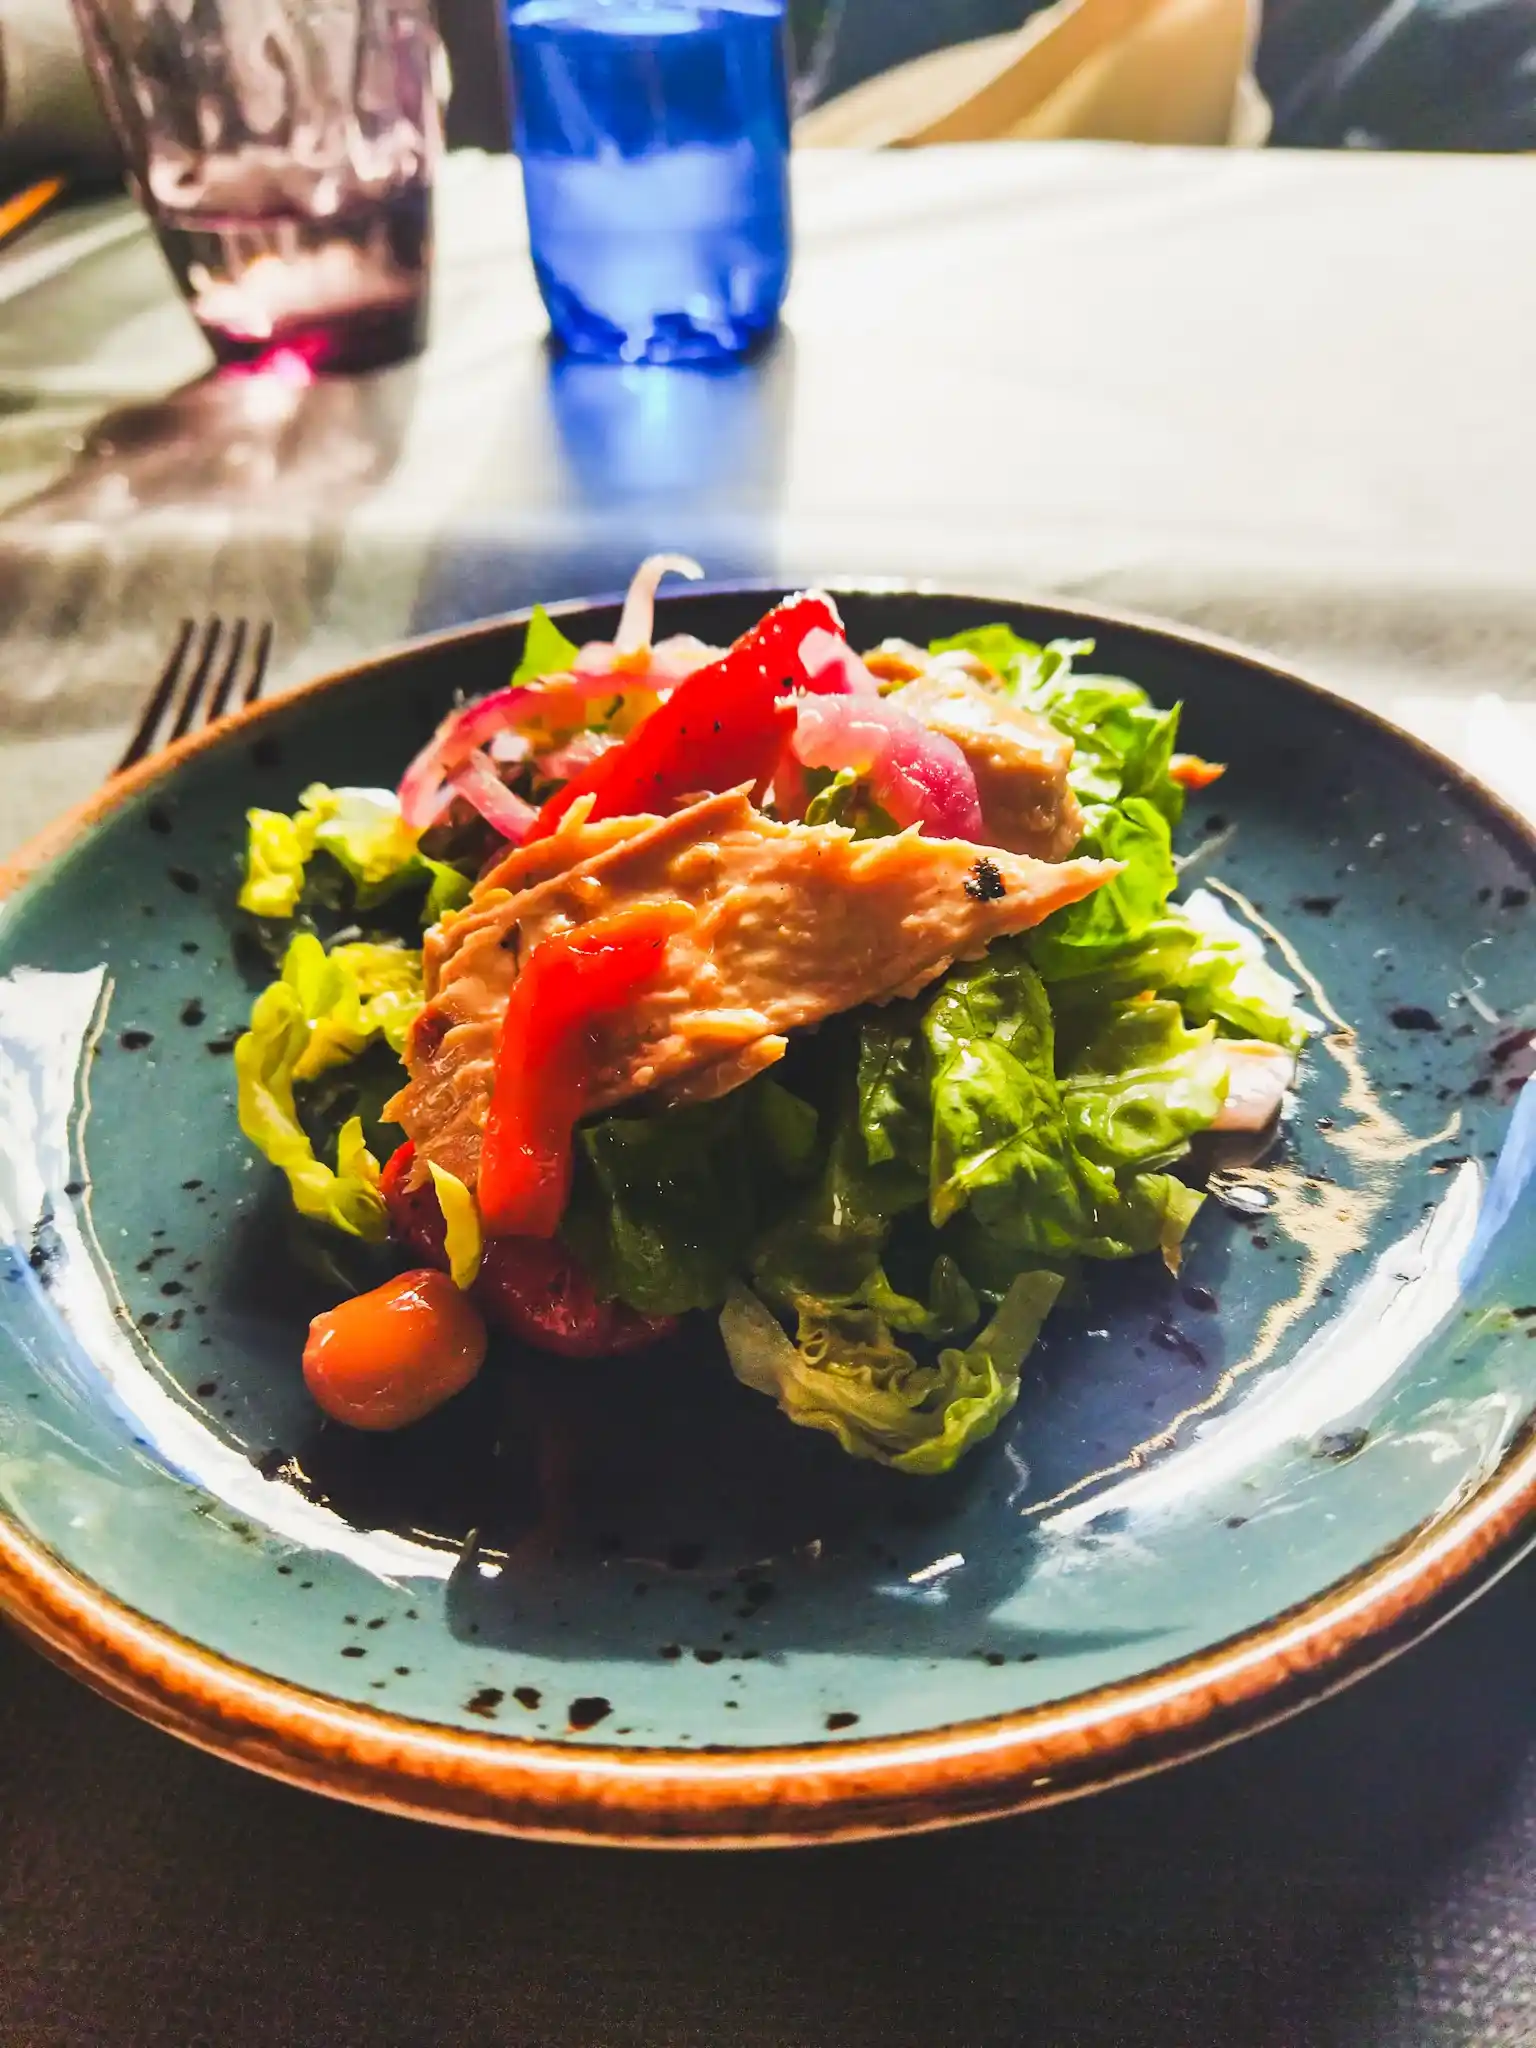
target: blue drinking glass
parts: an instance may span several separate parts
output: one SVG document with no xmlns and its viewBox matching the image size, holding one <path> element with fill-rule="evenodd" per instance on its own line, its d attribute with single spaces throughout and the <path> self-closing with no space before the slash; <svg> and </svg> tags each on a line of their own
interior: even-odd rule
<svg viewBox="0 0 1536 2048">
<path fill-rule="evenodd" d="M 522 163 L 533 264 L 554 332 L 566 349 L 579 356 L 626 363 L 705 363 L 737 357 L 774 325 L 787 287 L 790 257 L 785 0 L 517 0 L 509 15 L 516 139 Z"/>
</svg>

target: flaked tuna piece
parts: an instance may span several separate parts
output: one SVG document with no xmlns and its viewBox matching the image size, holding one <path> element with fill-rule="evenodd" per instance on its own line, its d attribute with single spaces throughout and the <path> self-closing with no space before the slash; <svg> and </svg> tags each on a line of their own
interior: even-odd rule
<svg viewBox="0 0 1536 2048">
<path fill-rule="evenodd" d="M 1087 860 L 1048 865 L 1006 851 L 908 834 L 858 841 L 840 826 L 776 823 L 755 810 L 744 790 L 697 800 L 672 816 L 571 822 L 550 838 L 513 853 L 477 885 L 467 906 L 427 934 L 424 952 L 426 1002 L 406 1050 L 410 1081 L 385 1111 L 414 1141 L 422 1168 L 431 1160 L 473 1185 L 503 1014 L 522 959 L 544 939 L 635 904 L 680 899 L 694 910 L 693 922 L 668 940 L 660 973 L 632 1006 L 592 1027 L 587 1107 L 595 1111 L 652 1090 L 695 1100 L 726 1092 L 783 1055 L 785 1034 L 859 1005 L 917 992 L 958 958 L 978 958 L 992 939 L 1031 927 L 1119 872 L 1116 863 Z"/>
<path fill-rule="evenodd" d="M 1074 752 L 1072 740 L 1042 718 L 1018 706 L 954 663 L 930 668 L 896 692 L 893 700 L 931 729 L 958 744 L 974 773 L 988 839 L 998 846 L 1045 861 L 1060 861 L 1072 852 L 1084 829 L 1081 811 L 1067 778 Z"/>
</svg>

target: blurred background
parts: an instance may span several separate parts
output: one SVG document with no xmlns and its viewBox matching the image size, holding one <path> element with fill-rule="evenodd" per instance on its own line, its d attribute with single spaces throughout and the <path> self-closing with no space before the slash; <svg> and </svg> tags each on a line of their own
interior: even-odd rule
<svg viewBox="0 0 1536 2048">
<path fill-rule="evenodd" d="M 1159 33 L 1179 54 L 1221 38 L 1235 21 L 1257 97 L 1229 140 L 1289 147 L 1427 151 L 1524 151 L 1536 146 L 1536 0 L 1261 0 L 1179 0 L 1160 9 Z M 917 128 L 935 95 L 944 102 L 957 75 L 969 87 L 1011 64 L 1024 25 L 1082 12 L 1114 16 L 1115 7 L 1045 6 L 1000 0 L 788 0 L 804 142 L 907 140 L 890 108 L 917 106 Z M 103 183 L 114 178 L 113 152 L 94 104 L 66 0 L 6 0 L 0 11 L 0 190 L 42 170 Z M 504 150 L 510 145 L 504 31 L 499 0 L 437 0 L 453 80 L 448 145 Z M 1125 127 L 1124 111 L 1097 116 L 1075 105 L 1067 132 L 1082 134 Z M 1120 139 L 1194 140 L 1185 130 L 1135 132 Z M 1146 8 L 1120 7 L 1122 16 L 1144 16 Z"/>
</svg>

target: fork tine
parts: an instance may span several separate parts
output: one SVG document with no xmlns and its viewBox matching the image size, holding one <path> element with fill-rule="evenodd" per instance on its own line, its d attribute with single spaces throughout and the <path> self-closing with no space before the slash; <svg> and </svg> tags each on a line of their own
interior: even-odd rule
<svg viewBox="0 0 1536 2048">
<path fill-rule="evenodd" d="M 189 732 L 197 720 L 222 635 L 222 621 L 216 615 L 209 618 L 205 627 L 202 647 L 188 680 L 169 737 L 171 741 L 179 740 Z"/>
<path fill-rule="evenodd" d="M 247 621 L 242 618 L 233 622 L 230 639 L 230 650 L 207 707 L 207 722 L 211 723 L 223 715 L 228 705 L 244 649 L 248 631 Z"/>
<path fill-rule="evenodd" d="M 254 703 L 261 696 L 273 644 L 274 630 L 271 620 L 263 622 L 258 632 L 253 650 L 251 671 L 244 691 L 243 702 L 248 705 Z"/>
<path fill-rule="evenodd" d="M 194 620 L 188 618 L 181 621 L 176 641 L 131 739 L 117 764 L 117 772 L 121 772 L 141 759 L 150 751 L 154 735 L 174 695 L 195 630 Z"/>
</svg>

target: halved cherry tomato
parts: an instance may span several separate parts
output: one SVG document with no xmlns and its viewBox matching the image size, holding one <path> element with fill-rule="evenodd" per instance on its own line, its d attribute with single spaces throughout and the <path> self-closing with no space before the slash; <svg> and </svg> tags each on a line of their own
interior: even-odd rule
<svg viewBox="0 0 1536 2048">
<path fill-rule="evenodd" d="M 647 1316 L 618 1301 L 599 1301 L 584 1270 L 560 1241 L 513 1237 L 489 1240 L 474 1296 L 494 1324 L 530 1346 L 566 1357 L 592 1359 L 626 1354 L 653 1343 L 677 1329 L 676 1318 Z"/>
<path fill-rule="evenodd" d="M 674 1332 L 676 1318 L 645 1316 L 622 1303 L 599 1301 L 583 1268 L 559 1241 L 504 1237 L 487 1241 L 479 1277 L 470 1294 L 491 1325 L 535 1348 L 569 1357 L 598 1358 L 630 1353 Z M 392 1234 L 423 1260 L 443 1264 L 445 1225 L 431 1182 L 412 1190 L 407 1185 L 414 1168 L 415 1147 L 407 1141 L 396 1150 L 383 1169 L 381 1189 L 390 1213 Z"/>
<path fill-rule="evenodd" d="M 446 1275 L 434 1269 L 418 1268 L 313 1318 L 303 1357 L 304 1376 L 312 1396 L 328 1416 L 351 1427 L 371 1431 L 392 1431 L 416 1422 L 461 1391 L 476 1377 L 484 1361 L 487 1335 L 479 1312 Z"/>
</svg>

